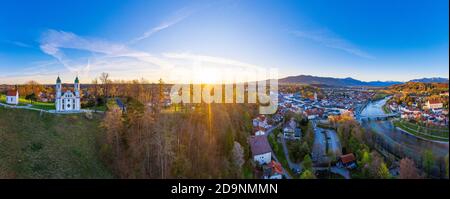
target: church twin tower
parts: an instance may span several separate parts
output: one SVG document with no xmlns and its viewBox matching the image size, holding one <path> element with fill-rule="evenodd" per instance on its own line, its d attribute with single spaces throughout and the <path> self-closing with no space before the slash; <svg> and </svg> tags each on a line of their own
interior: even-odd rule
<svg viewBox="0 0 450 199">
<path fill-rule="evenodd" d="M 59 112 L 76 112 L 80 111 L 81 106 L 80 105 L 80 86 L 78 77 L 75 78 L 73 91 L 71 88 L 62 88 L 61 80 L 59 76 L 58 77 L 56 81 L 56 96 L 55 101 L 56 111 Z"/>
</svg>

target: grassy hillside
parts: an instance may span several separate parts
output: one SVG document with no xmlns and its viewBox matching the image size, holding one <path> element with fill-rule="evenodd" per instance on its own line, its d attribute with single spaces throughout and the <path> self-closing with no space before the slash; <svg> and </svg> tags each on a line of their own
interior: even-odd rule
<svg viewBox="0 0 450 199">
<path fill-rule="evenodd" d="M 86 119 L 83 115 L 60 115 L 44 114 L 42 115 L 38 112 L 25 110 L 11 109 L 6 109 L 0 106 L 0 178 L 112 178 L 111 174 L 98 158 L 96 140 L 98 136 L 102 136 L 103 131 L 99 130 L 99 118 L 91 120 Z"/>
<path fill-rule="evenodd" d="M 55 104 L 52 102 L 38 102 L 36 101 L 32 103 L 32 107 L 33 108 L 41 109 L 46 110 L 54 110 L 55 108 Z M 21 97 L 19 99 L 19 106 L 24 106 L 30 104 L 31 104 L 31 102 L 30 101 L 25 99 Z M 0 102 L 2 103 L 6 103 L 6 95 L 2 94 L 0 94 Z"/>
</svg>

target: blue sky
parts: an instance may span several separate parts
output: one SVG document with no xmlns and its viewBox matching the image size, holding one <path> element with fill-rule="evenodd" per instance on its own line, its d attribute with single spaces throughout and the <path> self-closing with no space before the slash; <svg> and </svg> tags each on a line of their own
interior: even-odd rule
<svg viewBox="0 0 450 199">
<path fill-rule="evenodd" d="M 196 1 L 173 0 L 137 1 L 102 0 L 90 1 L 85 0 L 69 1 L 46 0 L 38 1 L 0 1 L 0 83 L 22 83 L 32 79 L 44 83 L 53 83 L 59 73 L 63 80 L 69 82 L 78 74 L 82 82 L 89 82 L 103 71 L 109 72 L 114 79 L 129 79 L 144 78 L 154 82 L 161 77 L 174 81 L 169 75 L 175 71 L 184 74 L 195 66 L 224 68 L 247 67 L 278 68 L 279 76 L 297 75 L 301 74 L 334 77 L 351 77 L 367 81 L 380 80 L 392 80 L 403 81 L 424 77 L 448 77 L 449 67 L 449 13 L 447 0 L 421 1 L 359 1 L 355 0 L 339 1 L 274 1 L 264 0 L 254 1 L 246 0 Z"/>
</svg>

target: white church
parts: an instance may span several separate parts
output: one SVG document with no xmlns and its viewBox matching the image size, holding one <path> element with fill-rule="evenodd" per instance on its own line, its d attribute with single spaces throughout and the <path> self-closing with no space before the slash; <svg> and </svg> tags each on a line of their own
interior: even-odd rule
<svg viewBox="0 0 450 199">
<path fill-rule="evenodd" d="M 70 88 L 62 88 L 61 80 L 59 76 L 58 77 L 56 81 L 56 96 L 55 101 L 56 111 L 59 112 L 76 112 L 80 111 L 81 106 L 80 105 L 80 86 L 78 76 L 76 78 L 73 85 L 74 85 L 73 90 Z"/>
</svg>

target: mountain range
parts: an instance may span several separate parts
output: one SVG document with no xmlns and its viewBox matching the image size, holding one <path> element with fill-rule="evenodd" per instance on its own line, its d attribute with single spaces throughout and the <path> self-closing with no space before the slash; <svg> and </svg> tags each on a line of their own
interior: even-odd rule
<svg viewBox="0 0 450 199">
<path fill-rule="evenodd" d="M 347 78 L 320 77 L 308 75 L 300 75 L 298 76 L 290 76 L 285 78 L 279 79 L 279 84 L 290 84 L 294 83 L 305 84 L 323 85 L 327 86 L 348 87 L 362 86 L 373 87 L 383 87 L 405 83 L 398 81 L 370 81 L 368 82 L 355 79 L 349 77 Z M 446 78 L 424 78 L 420 79 L 411 80 L 411 82 L 420 82 L 429 83 L 433 82 L 442 83 L 447 83 L 450 81 Z"/>
<path fill-rule="evenodd" d="M 426 78 L 410 80 L 410 82 L 414 82 L 431 83 L 449 83 L 449 79 L 447 78 L 435 77 L 431 77 L 433 78 Z"/>
</svg>

